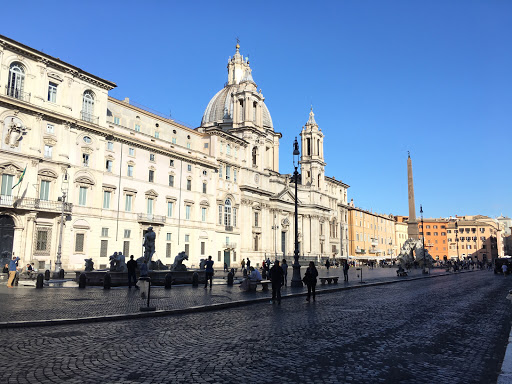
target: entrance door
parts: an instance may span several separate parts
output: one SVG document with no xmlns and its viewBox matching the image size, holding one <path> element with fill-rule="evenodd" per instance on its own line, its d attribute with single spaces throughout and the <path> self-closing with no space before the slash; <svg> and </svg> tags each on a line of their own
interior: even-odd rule
<svg viewBox="0 0 512 384">
<path fill-rule="evenodd" d="M 230 251 L 228 250 L 224 250 L 224 262 L 227 266 L 229 269 L 230 265 Z"/>
<path fill-rule="evenodd" d="M 282 231 L 281 234 L 281 246 L 283 257 L 284 259 L 286 255 L 286 232 Z"/>
<path fill-rule="evenodd" d="M 0 266 L 4 266 L 11 258 L 13 246 L 14 230 L 14 222 L 11 216 L 4 215 L 0 215 Z"/>
</svg>

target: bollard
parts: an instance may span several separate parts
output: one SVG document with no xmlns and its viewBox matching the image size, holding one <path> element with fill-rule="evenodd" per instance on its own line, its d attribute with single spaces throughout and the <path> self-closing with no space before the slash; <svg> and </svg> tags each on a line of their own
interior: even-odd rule
<svg viewBox="0 0 512 384">
<path fill-rule="evenodd" d="M 168 272 L 165 276 L 165 281 L 164 285 L 165 289 L 171 289 L 172 283 L 172 275 L 169 273 Z"/>
<path fill-rule="evenodd" d="M 43 287 L 43 285 L 44 277 L 42 273 L 40 273 L 37 275 L 36 288 L 38 289 L 42 289 Z"/>
<path fill-rule="evenodd" d="M 44 280 L 50 280 L 50 271 L 48 270 L 46 270 L 44 274 Z"/>
<path fill-rule="evenodd" d="M 65 272 L 64 269 L 60 269 L 58 275 L 60 280 L 64 279 Z"/>
<path fill-rule="evenodd" d="M 151 282 L 151 278 L 149 277 L 141 277 L 139 280 L 141 298 L 146 299 L 147 297 L 147 306 L 142 306 L 140 307 L 140 311 L 154 311 L 157 309 L 154 307 L 150 307 L 150 300 Z"/>
<path fill-rule="evenodd" d="M 192 286 L 194 287 L 198 287 L 198 284 L 199 276 L 197 272 L 194 272 L 192 278 Z"/>
<path fill-rule="evenodd" d="M 227 284 L 228 286 L 232 286 L 233 284 L 233 279 L 234 275 L 233 272 L 229 272 L 227 276 Z"/>
<path fill-rule="evenodd" d="M 111 288 L 111 278 L 110 273 L 106 273 L 104 277 L 103 286 L 104 289 L 107 290 Z"/>
<path fill-rule="evenodd" d="M 87 280 L 86 275 L 85 273 L 81 273 L 79 277 L 79 288 L 82 289 L 86 288 L 86 284 Z"/>
</svg>

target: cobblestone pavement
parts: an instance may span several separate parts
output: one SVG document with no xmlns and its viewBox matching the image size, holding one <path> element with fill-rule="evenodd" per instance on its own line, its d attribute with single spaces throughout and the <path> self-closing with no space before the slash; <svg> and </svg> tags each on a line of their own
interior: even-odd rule
<svg viewBox="0 0 512 384">
<path fill-rule="evenodd" d="M 39 290 L 32 287 L 19 286 L 14 289 L 8 289 L 4 282 L 0 286 L 0 301 L 2 305 L 0 311 L 0 322 L 4 322 L 77 318 L 112 315 L 139 313 L 141 305 L 145 304 L 135 289 L 130 290 L 126 287 L 121 287 L 105 290 L 101 287 L 89 287 L 84 290 L 76 288 L 46 288 Z M 160 310 L 180 309 L 243 300 L 251 300 L 258 298 L 270 297 L 272 292 L 262 292 L 260 287 L 257 292 L 241 292 L 237 286 L 228 287 L 223 279 L 226 274 L 218 271 L 213 289 L 204 290 L 202 285 L 195 289 L 191 285 L 175 286 L 170 290 L 166 290 L 162 287 L 153 287 L 151 293 L 151 305 Z M 318 283 L 318 290 L 337 287 L 360 285 L 360 273 L 354 268 L 349 270 L 349 284 L 343 283 L 342 271 L 338 269 L 331 269 L 328 273 L 325 268 L 319 270 L 321 276 L 341 276 L 340 282 L 336 285 L 332 284 L 323 286 Z M 382 281 L 397 280 L 395 268 L 380 268 L 372 269 L 364 268 L 363 273 L 363 280 L 368 283 Z M 306 292 L 308 289 L 293 289 L 289 286 L 291 278 L 291 273 L 288 277 L 288 287 L 282 288 L 282 294 Z M 414 277 L 421 276 L 421 269 L 411 271 L 409 276 Z M 445 273 L 444 269 L 433 269 L 432 274 Z"/>
<path fill-rule="evenodd" d="M 0 367 L 3 383 L 65 382 L 70 383 L 403 383 L 495 383 L 504 354 L 512 317 L 509 301 L 505 299 L 512 277 L 497 276 L 490 272 L 479 272 L 336 292 L 317 296 L 316 302 L 307 303 L 303 297 L 289 298 L 280 305 L 265 303 L 225 310 L 158 318 L 112 322 L 1 330 Z"/>
</svg>

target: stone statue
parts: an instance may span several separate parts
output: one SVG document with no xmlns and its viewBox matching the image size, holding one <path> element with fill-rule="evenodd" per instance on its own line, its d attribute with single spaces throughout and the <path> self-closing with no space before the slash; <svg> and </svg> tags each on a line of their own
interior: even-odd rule
<svg viewBox="0 0 512 384">
<path fill-rule="evenodd" d="M 85 263 L 85 271 L 93 271 L 94 269 L 94 263 L 92 259 L 93 258 L 88 258 L 90 259 L 84 259 Z"/>
<path fill-rule="evenodd" d="M 148 262 L 148 265 L 151 261 L 152 256 L 155 252 L 155 245 L 156 233 L 154 232 L 152 227 L 148 227 L 147 231 L 144 237 L 144 244 L 143 242 L 144 250 L 144 260 Z"/>
<path fill-rule="evenodd" d="M 122 256 L 122 253 L 113 252 L 115 253 L 111 256 L 110 257 L 110 271 L 113 272 L 125 272 L 127 271 L 127 267 L 125 263 L 125 258 L 123 254 Z"/>
<path fill-rule="evenodd" d="M 27 129 L 20 124 L 19 122 L 15 123 L 13 118 L 12 120 L 11 118 L 11 123 L 9 126 L 8 132 L 5 138 L 5 144 L 9 145 L 10 148 L 14 148 L 18 147 L 19 143 L 19 142 L 24 134 L 25 134 Z"/>
<path fill-rule="evenodd" d="M 185 252 L 180 252 L 175 258 L 173 265 L 171 267 L 171 271 L 187 271 L 187 268 L 183 263 L 184 260 L 188 260 L 188 257 Z"/>
<path fill-rule="evenodd" d="M 397 263 L 404 268 L 409 269 L 413 268 L 415 261 L 419 266 L 423 267 L 424 260 L 423 255 L 423 245 L 422 240 L 409 238 L 405 242 L 402 247 L 400 253 L 397 258 Z M 433 263 L 433 259 L 429 253 L 428 254 L 428 249 L 425 249 L 425 264 L 427 267 L 431 267 Z"/>
<path fill-rule="evenodd" d="M 202 271 L 203 270 L 206 268 L 206 259 L 200 259 L 199 267 Z"/>
</svg>

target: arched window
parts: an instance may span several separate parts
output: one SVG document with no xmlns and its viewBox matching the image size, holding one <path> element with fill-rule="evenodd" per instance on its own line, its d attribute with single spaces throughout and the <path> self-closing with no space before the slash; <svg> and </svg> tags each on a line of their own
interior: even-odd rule
<svg viewBox="0 0 512 384">
<path fill-rule="evenodd" d="M 226 199 L 224 205 L 224 225 L 227 226 L 231 226 L 232 218 L 232 208 L 231 201 L 230 199 Z"/>
<path fill-rule="evenodd" d="M 257 147 L 253 147 L 252 152 L 252 162 L 253 166 L 256 166 L 257 164 Z"/>
<path fill-rule="evenodd" d="M 9 70 L 8 86 L 7 93 L 8 96 L 13 97 L 20 99 L 23 99 L 23 92 L 24 82 L 25 76 L 23 67 L 18 63 L 12 63 Z"/>
<path fill-rule="evenodd" d="M 82 115 L 82 119 L 86 121 L 92 121 L 93 117 L 94 109 L 94 94 L 89 90 L 88 90 L 84 92 L 83 96 Z"/>
</svg>

